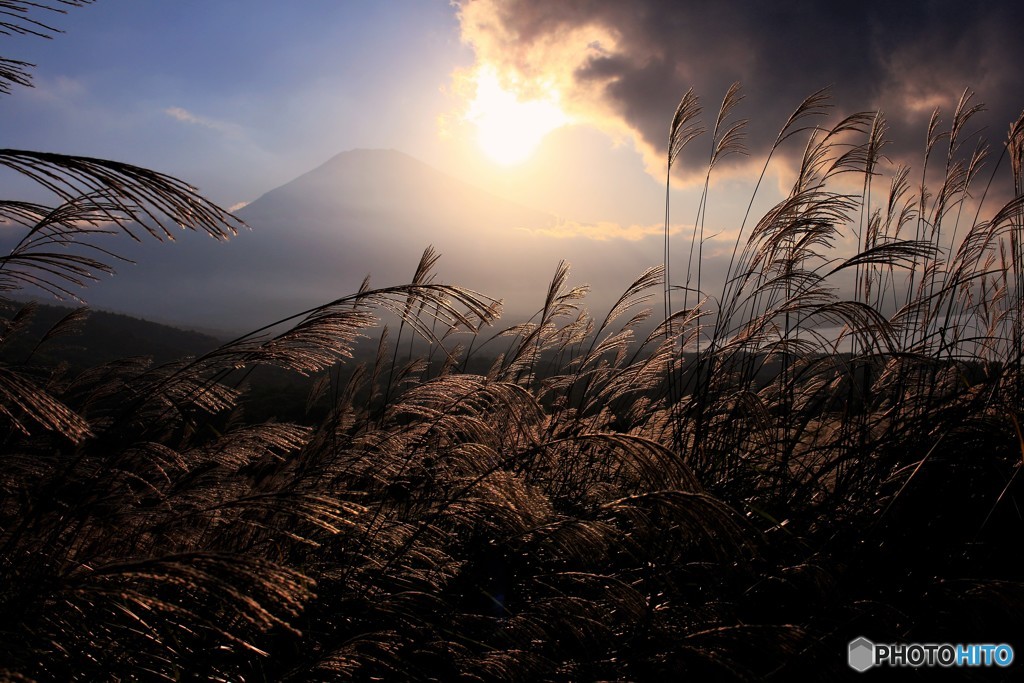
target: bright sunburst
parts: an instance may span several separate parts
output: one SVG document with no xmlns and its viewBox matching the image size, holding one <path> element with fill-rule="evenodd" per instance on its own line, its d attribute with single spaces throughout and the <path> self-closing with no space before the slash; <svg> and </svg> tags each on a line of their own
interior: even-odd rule
<svg viewBox="0 0 1024 683">
<path fill-rule="evenodd" d="M 552 89 L 545 90 L 542 98 L 521 101 L 517 95 L 503 88 L 496 72 L 489 68 L 482 68 L 476 75 L 476 95 L 465 118 L 476 125 L 478 142 L 482 150 L 498 164 L 510 165 L 522 162 L 529 158 L 543 138 L 550 132 L 570 122 L 569 116 L 559 106 L 557 93 Z"/>
</svg>

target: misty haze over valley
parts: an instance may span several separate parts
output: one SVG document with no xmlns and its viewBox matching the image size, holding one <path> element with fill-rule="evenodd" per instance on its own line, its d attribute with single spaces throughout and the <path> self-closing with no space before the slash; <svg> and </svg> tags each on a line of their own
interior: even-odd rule
<svg viewBox="0 0 1024 683">
<path fill-rule="evenodd" d="M 504 320 L 523 321 L 542 306 L 546 287 L 560 260 L 570 261 L 575 284 L 596 283 L 590 305 L 607 309 L 635 277 L 658 260 L 659 237 L 636 240 L 549 236 L 565 219 L 519 206 L 452 178 L 400 152 L 389 150 L 354 150 L 338 154 L 323 165 L 263 195 L 236 212 L 249 228 L 221 244 L 200 235 L 182 232 L 175 243 L 164 244 L 147 241 L 137 245 L 121 237 L 109 241 L 109 248 L 137 263 L 117 266 L 117 275 L 82 292 L 94 306 L 188 326 L 242 332 L 355 291 L 368 274 L 376 287 L 408 282 L 424 249 L 431 245 L 443 255 L 436 270 L 439 279 L 505 299 Z"/>
</svg>

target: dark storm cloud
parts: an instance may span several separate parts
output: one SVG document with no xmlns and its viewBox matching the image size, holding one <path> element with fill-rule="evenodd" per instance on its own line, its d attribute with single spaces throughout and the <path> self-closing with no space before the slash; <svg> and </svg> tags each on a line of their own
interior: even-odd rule
<svg viewBox="0 0 1024 683">
<path fill-rule="evenodd" d="M 479 58 L 532 77 L 553 75 L 576 93 L 576 103 L 607 119 L 617 119 L 630 128 L 648 157 L 649 168 L 663 152 L 669 119 L 681 94 L 692 87 L 704 106 L 706 123 L 710 123 L 729 84 L 739 80 L 746 98 L 740 113 L 751 121 L 748 144 L 753 152 L 763 151 L 799 102 L 819 88 L 830 86 L 836 115 L 881 108 L 890 126 L 891 156 L 919 159 L 928 118 L 937 105 L 947 122 L 964 88 L 971 88 L 987 109 L 975 126 L 987 124 L 986 139 L 999 144 L 1024 106 L 1024 43 L 1019 36 L 1024 23 L 1024 4 L 1008 1 L 980 3 L 908 1 L 845 3 L 807 2 L 681 2 L 670 0 L 584 0 L 557 2 L 546 0 L 474 0 L 461 6 L 463 36 L 476 47 Z"/>
</svg>

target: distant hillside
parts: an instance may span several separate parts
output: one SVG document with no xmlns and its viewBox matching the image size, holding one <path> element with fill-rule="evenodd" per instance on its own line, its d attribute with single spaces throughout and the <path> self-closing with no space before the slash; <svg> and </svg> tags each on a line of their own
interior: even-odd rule
<svg viewBox="0 0 1024 683">
<path fill-rule="evenodd" d="M 70 326 L 65 333 L 47 340 L 34 351 L 35 347 L 51 328 L 76 310 L 70 307 L 34 304 L 34 309 L 22 328 L 0 347 L 0 359 L 7 361 L 21 361 L 31 354 L 35 363 L 48 364 L 63 361 L 77 368 L 91 367 L 107 362 L 132 356 L 148 356 L 156 363 L 163 363 L 184 357 L 201 354 L 218 346 L 220 342 L 215 337 L 124 315 L 89 309 L 85 318 Z M 26 305 L 21 302 L 0 302 L 0 327 L 7 331 L 11 322 Z"/>
</svg>

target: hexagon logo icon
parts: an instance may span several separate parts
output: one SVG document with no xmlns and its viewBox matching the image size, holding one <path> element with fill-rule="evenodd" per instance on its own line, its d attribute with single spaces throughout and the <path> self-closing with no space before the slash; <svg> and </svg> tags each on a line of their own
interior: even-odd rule
<svg viewBox="0 0 1024 683">
<path fill-rule="evenodd" d="M 850 667 L 859 672 L 863 672 L 874 666 L 874 644 L 862 636 L 849 643 L 848 650 L 848 663 Z"/>
</svg>

